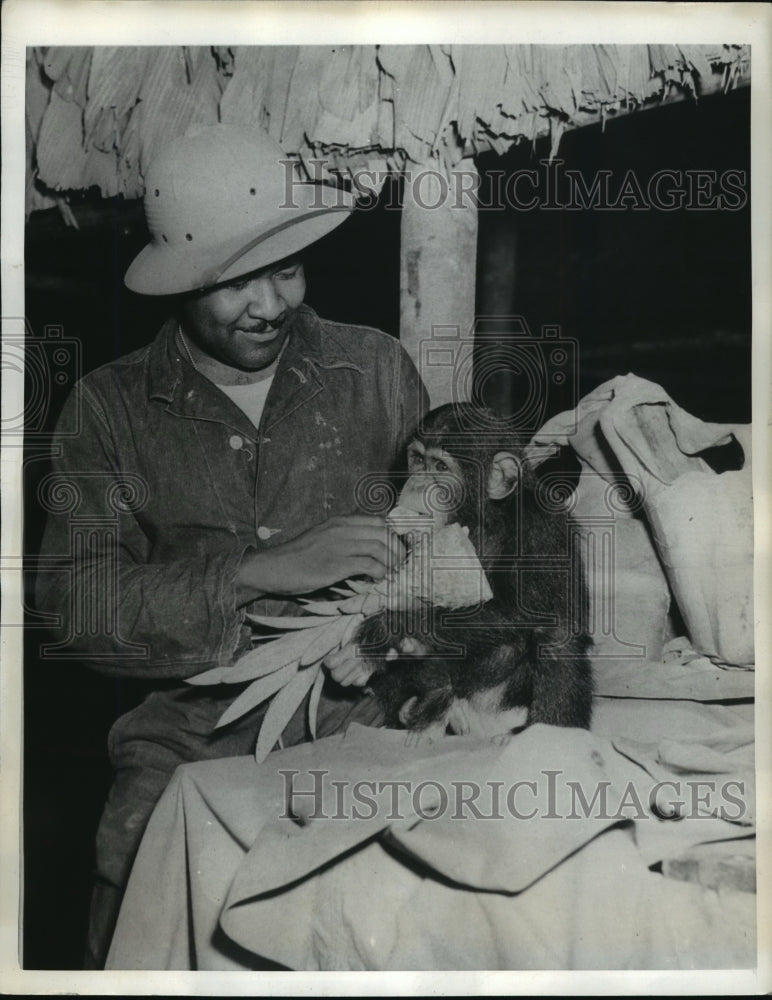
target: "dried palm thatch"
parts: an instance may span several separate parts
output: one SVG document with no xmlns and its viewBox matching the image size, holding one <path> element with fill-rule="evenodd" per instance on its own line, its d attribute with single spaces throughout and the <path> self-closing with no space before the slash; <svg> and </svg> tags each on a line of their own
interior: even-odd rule
<svg viewBox="0 0 772 1000">
<path fill-rule="evenodd" d="M 553 156 L 564 131 L 686 95 L 698 96 L 748 82 L 750 55 L 748 46 L 618 45 L 394 45 L 390 46 L 132 47 L 56 47 L 29 49 L 27 64 L 27 212 L 50 206 L 65 193 L 97 187 L 103 196 L 137 197 L 142 194 L 144 168 L 160 144 L 197 122 L 260 123 L 315 177 L 320 170 L 311 160 L 325 158 L 331 170 L 401 170 L 409 162 L 449 169 L 463 157 L 490 150 L 503 154 L 512 144 L 551 135 Z"/>
</svg>

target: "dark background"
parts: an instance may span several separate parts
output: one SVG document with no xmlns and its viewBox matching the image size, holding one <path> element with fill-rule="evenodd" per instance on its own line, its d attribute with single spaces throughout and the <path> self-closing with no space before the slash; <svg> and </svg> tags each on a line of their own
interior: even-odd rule
<svg viewBox="0 0 772 1000">
<path fill-rule="evenodd" d="M 738 211 L 696 210 L 625 212 L 510 211 L 480 214 L 480 257 L 487 264 L 478 275 L 477 312 L 490 312 L 490 304 L 511 298 L 534 333 L 544 324 L 560 324 L 563 335 L 579 341 L 579 387 L 582 395 L 610 377 L 630 371 L 662 384 L 679 405 L 705 420 L 750 421 L 751 331 L 750 206 Z M 74 662 L 41 660 L 37 651 L 46 634 L 39 626 L 26 629 L 24 824 L 25 860 L 25 968 L 80 968 L 96 824 L 110 781 L 105 738 L 114 718 L 136 705 L 145 692 L 138 682 L 109 680 Z M 57 210 L 32 214 L 26 231 L 26 317 L 36 343 L 50 324 L 80 343 L 82 373 L 149 342 L 165 317 L 167 303 L 131 294 L 121 284 L 125 268 L 146 239 L 140 204 L 78 197 L 73 207 L 80 229 L 66 228 Z M 597 169 L 612 170 L 618 182 L 633 167 L 643 187 L 652 172 L 663 169 L 750 170 L 750 89 L 668 106 L 609 122 L 603 135 L 598 125 L 565 134 L 559 152 L 565 168 L 580 169 L 588 182 Z M 399 212 L 380 206 L 358 213 L 308 255 L 308 301 L 324 317 L 376 326 L 396 334 L 399 317 Z M 25 454 L 25 554 L 36 555 L 43 526 L 35 491 L 49 464 L 31 436 Z M 482 156 L 479 170 L 531 168 L 549 152 L 544 143 L 514 147 L 505 157 Z M 51 382 L 36 426 L 50 430 L 72 379 L 60 387 Z M 513 248 L 514 264 L 500 260 L 495 268 L 499 245 Z M 563 408 L 558 397 L 549 400 L 547 416 Z"/>
</svg>

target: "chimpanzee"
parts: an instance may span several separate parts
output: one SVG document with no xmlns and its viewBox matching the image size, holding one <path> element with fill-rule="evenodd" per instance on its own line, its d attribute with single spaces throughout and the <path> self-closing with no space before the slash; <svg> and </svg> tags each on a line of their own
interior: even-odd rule
<svg viewBox="0 0 772 1000">
<path fill-rule="evenodd" d="M 355 638 L 365 662 L 358 684 L 369 674 L 367 684 L 383 708 L 388 725 L 401 723 L 410 730 L 470 731 L 464 705 L 479 717 L 520 708 L 523 722 L 589 728 L 593 689 L 586 624 L 587 591 L 577 556 L 572 560 L 571 518 L 564 505 L 551 499 L 523 458 L 523 449 L 508 423 L 484 408 L 469 404 L 449 404 L 432 411 L 408 446 L 408 479 L 400 495 L 399 507 L 433 515 L 435 526 L 455 522 L 468 529 L 494 597 L 470 612 L 425 607 L 417 613 L 385 611 L 366 619 Z"/>
</svg>

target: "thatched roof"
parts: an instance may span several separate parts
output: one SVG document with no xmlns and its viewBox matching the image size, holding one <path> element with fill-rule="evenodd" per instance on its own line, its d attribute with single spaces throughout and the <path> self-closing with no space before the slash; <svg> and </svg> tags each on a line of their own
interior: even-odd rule
<svg viewBox="0 0 772 1000">
<path fill-rule="evenodd" d="M 463 157 L 488 150 L 504 153 L 512 144 L 550 134 L 554 153 L 564 128 L 584 125 L 686 95 L 695 97 L 748 82 L 750 54 L 748 46 L 642 45 L 432 45 L 368 46 L 122 47 L 52 47 L 27 50 L 27 212 L 62 201 L 56 193 L 98 188 L 104 196 L 140 197 L 143 172 L 160 144 L 195 123 L 223 121 L 261 124 L 302 163 L 321 155 L 339 170 L 362 167 L 399 170 L 411 161 L 447 169 Z"/>
</svg>

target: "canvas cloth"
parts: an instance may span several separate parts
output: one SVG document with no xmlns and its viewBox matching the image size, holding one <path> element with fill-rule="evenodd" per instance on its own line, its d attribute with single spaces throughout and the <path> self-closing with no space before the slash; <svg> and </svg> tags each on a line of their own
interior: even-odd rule
<svg viewBox="0 0 772 1000">
<path fill-rule="evenodd" d="M 654 745 L 626 743 L 621 753 L 609 738 L 577 730 L 534 725 L 503 744 L 452 736 L 426 747 L 405 748 L 404 733 L 352 725 L 347 733 L 273 754 L 261 767 L 248 757 L 180 767 L 153 815 L 134 868 L 108 960 L 108 968 L 232 970 L 265 967 L 266 960 L 293 969 L 561 969 L 738 967 L 754 963 L 754 895 L 666 879 L 649 867 L 698 843 L 735 839 L 744 851 L 754 827 L 707 814 L 672 821 L 614 808 L 568 817 L 572 806 L 570 781 L 580 784 L 589 801 L 599 781 L 608 782 L 608 803 L 615 803 L 632 786 L 644 804 L 656 776 L 645 769 L 656 757 Z M 389 818 L 392 790 L 377 798 L 380 809 L 371 819 L 351 819 L 351 782 L 363 780 L 434 782 L 448 790 L 454 782 L 537 782 L 534 796 L 524 784 L 513 800 L 524 818 L 453 818 L 459 800 L 451 798 L 443 812 L 441 794 L 434 788 L 438 816 L 418 815 L 409 796 L 399 800 L 402 818 Z M 289 779 L 279 771 L 292 772 L 295 790 L 314 789 L 313 770 L 326 770 L 323 799 L 327 810 L 349 818 L 312 819 L 303 825 L 284 817 Z M 718 725 L 715 714 L 684 737 L 695 748 Z M 418 812 L 429 814 L 433 789 L 426 784 Z M 727 730 L 743 723 L 730 713 L 722 715 L 720 728 Z M 309 796 L 294 805 L 309 812 L 319 800 Z M 349 782 L 341 801 L 331 780 Z M 738 742 L 748 750 L 751 731 Z"/>
</svg>

